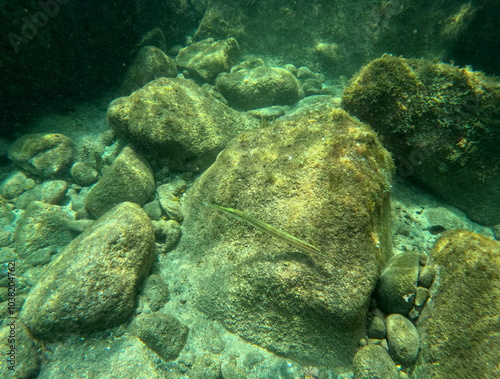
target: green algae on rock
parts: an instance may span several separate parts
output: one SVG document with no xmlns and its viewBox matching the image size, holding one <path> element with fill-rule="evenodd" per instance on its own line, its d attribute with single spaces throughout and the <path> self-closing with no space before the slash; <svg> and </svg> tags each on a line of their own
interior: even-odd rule
<svg viewBox="0 0 500 379">
<path fill-rule="evenodd" d="M 352 79 L 343 96 L 342 105 L 349 113 L 372 126 L 380 135 L 381 140 L 394 156 L 398 167 L 398 174 L 411 178 L 424 185 L 464 212 L 473 220 L 484 225 L 492 225 L 500 223 L 500 133 L 500 88 L 498 79 L 480 73 L 446 64 L 413 59 L 405 59 L 386 55 L 369 63 Z"/>
<path fill-rule="evenodd" d="M 37 285 L 31 290 L 21 311 L 20 317 L 35 338 L 45 340 L 54 340 L 64 338 L 70 335 L 80 335 L 107 329 L 123 322 L 131 316 L 136 305 L 135 299 L 139 284 L 149 272 L 154 256 L 155 248 L 153 227 L 148 217 L 137 204 L 125 202 L 116 206 L 105 214 L 91 227 L 86 230 L 72 241 L 47 268 Z"/>
<path fill-rule="evenodd" d="M 196 304 L 199 309 L 245 339 L 281 355 L 312 365 L 325 365 L 348 371 L 357 348 L 357 341 L 365 335 L 367 305 L 380 271 L 391 254 L 389 218 L 390 184 L 393 169 L 392 160 L 371 129 L 337 108 L 302 113 L 285 121 L 277 121 L 269 127 L 244 133 L 232 140 L 210 168 L 205 171 L 184 197 L 185 220 L 183 226 L 183 237 L 177 249 L 190 273 L 187 279 L 196 289 Z M 305 255 L 289 244 L 277 240 L 240 222 L 234 221 L 201 205 L 204 200 L 241 209 L 300 239 L 313 242 L 331 261 L 314 254 Z"/>
<path fill-rule="evenodd" d="M 431 377 L 464 379 L 469 378 L 489 378 L 498 377 L 500 362 L 498 351 L 500 344 L 500 317 L 500 243 L 473 232 L 461 230 L 445 231 L 436 242 L 430 254 L 430 263 L 436 266 L 436 278 L 431 288 L 431 298 L 423 310 L 417 324 L 421 342 L 420 354 L 414 372 L 416 377 L 425 378 Z"/>
<path fill-rule="evenodd" d="M 183 79 L 161 78 L 149 83 L 129 96 L 116 99 L 110 103 L 108 110 L 108 123 L 118 134 L 127 136 L 137 148 L 154 157 L 167 157 L 170 161 L 172 169 L 199 170 L 208 167 L 230 139 L 243 131 L 258 127 L 260 123 L 256 119 L 234 110 L 219 101 L 191 81 Z"/>
</svg>

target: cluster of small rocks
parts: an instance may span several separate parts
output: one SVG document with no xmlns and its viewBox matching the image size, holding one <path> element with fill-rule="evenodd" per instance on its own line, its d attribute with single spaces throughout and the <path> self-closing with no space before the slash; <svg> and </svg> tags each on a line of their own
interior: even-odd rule
<svg viewBox="0 0 500 379">
<path fill-rule="evenodd" d="M 367 338 L 360 341 L 361 347 L 355 356 L 353 364 L 356 378 L 371 378 L 375 377 L 388 378 L 408 378 L 417 359 L 419 353 L 420 341 L 418 332 L 415 323 L 426 302 L 430 295 L 429 289 L 434 281 L 435 273 L 434 267 L 427 264 L 428 256 L 424 253 L 406 252 L 392 257 L 381 275 L 377 287 L 374 300 L 375 305 L 371 312 L 369 326 L 367 332 Z"/>
</svg>

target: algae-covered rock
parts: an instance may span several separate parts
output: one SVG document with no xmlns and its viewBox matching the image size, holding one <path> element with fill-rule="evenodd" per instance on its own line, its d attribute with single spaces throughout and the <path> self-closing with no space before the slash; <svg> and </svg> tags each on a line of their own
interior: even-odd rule
<svg viewBox="0 0 500 379">
<path fill-rule="evenodd" d="M 378 276 L 391 251 L 389 228 L 389 191 L 393 165 L 390 157 L 369 127 L 348 116 L 344 111 L 331 109 L 311 112 L 258 130 L 247 132 L 234 139 L 185 196 L 183 237 L 178 248 L 196 292 L 196 305 L 208 316 L 221 321 L 229 330 L 252 342 L 279 354 L 313 365 L 323 364 L 342 369 L 350 367 L 359 339 L 365 336 L 367 305 Z M 302 251 L 295 246 L 257 230 L 244 222 L 230 219 L 212 207 L 203 206 L 204 201 L 238 209 L 317 247 L 320 251 Z"/>
<path fill-rule="evenodd" d="M 396 255 L 391 258 L 380 276 L 377 288 L 377 296 L 378 304 L 382 310 L 387 314 L 396 313 L 407 315 L 412 308 L 414 301 L 416 291 L 419 272 L 419 254 L 414 252 L 407 252 L 405 253 Z"/>
<path fill-rule="evenodd" d="M 239 47 L 237 41 L 233 38 L 215 41 L 211 38 L 208 38 L 192 44 L 180 50 L 176 60 L 179 67 L 187 69 L 191 75 L 195 76 L 202 79 L 207 82 L 213 83 L 216 77 L 219 73 L 229 71 L 232 65 L 237 62 L 239 54 Z"/>
<path fill-rule="evenodd" d="M 33 187 L 25 192 L 20 196 L 16 202 L 16 207 L 20 209 L 25 209 L 34 201 L 40 201 L 44 203 L 53 204 L 60 204 L 64 198 L 68 189 L 68 185 L 66 181 L 60 180 L 47 180 L 42 183 Z"/>
<path fill-rule="evenodd" d="M 0 375 L 4 378 L 35 378 L 40 370 L 41 360 L 41 353 L 35 341 L 33 340 L 25 326 L 18 320 L 6 318 L 0 331 L 0 347 L 4 353 L 0 359 Z"/>
<path fill-rule="evenodd" d="M 415 377 L 424 378 L 431 377 L 464 379 L 469 378 L 493 378 L 498 376 L 500 364 L 499 348 L 500 344 L 500 317 L 500 263 L 500 243 L 478 234 L 462 230 L 446 231 L 436 242 L 430 254 L 431 262 L 436 268 L 436 279 L 431 289 L 431 297 L 422 312 L 417 324 L 421 342 L 420 353 L 415 370 Z"/>
<path fill-rule="evenodd" d="M 104 215 L 91 227 L 74 239 L 49 266 L 35 287 L 31 290 L 21 311 L 21 317 L 33 336 L 40 339 L 53 340 L 73 334 L 84 334 L 118 325 L 130 317 L 135 307 L 134 299 L 140 282 L 148 273 L 154 257 L 154 232 L 151 222 L 142 209 L 136 204 L 126 202 L 118 205 Z"/>
<path fill-rule="evenodd" d="M 278 105 L 291 105 L 305 96 L 300 83 L 291 72 L 285 69 L 277 67 L 271 67 L 261 66 L 250 69 L 233 70 L 229 73 L 223 73 L 218 76 L 216 82 L 216 88 L 226 99 L 231 106 L 237 109 L 247 110 Z"/>
<path fill-rule="evenodd" d="M 177 69 L 175 61 L 164 53 L 161 49 L 153 46 L 143 46 L 127 71 L 126 75 L 120 89 L 120 93 L 124 95 L 128 95 L 132 92 L 140 88 L 147 83 L 155 79 L 162 77 L 175 77 L 177 74 Z"/>
<path fill-rule="evenodd" d="M 49 262 L 53 254 L 60 248 L 70 243 L 74 236 L 67 224 L 72 220 L 65 210 L 61 206 L 47 204 L 37 201 L 32 201 L 20 219 L 14 235 L 15 247 L 17 254 L 28 263 L 34 265 L 41 265 Z"/>
<path fill-rule="evenodd" d="M 152 171 L 148 163 L 141 157 L 135 153 L 133 149 L 129 147 L 125 147 L 109 168 L 105 172 L 96 185 L 91 190 L 85 200 L 85 206 L 88 211 L 97 218 L 117 204 L 127 201 L 133 202 L 142 205 L 151 197 L 154 192 L 154 179 Z"/>
<path fill-rule="evenodd" d="M 160 313 L 139 314 L 131 324 L 131 333 L 138 337 L 149 347 L 165 360 L 172 360 L 176 358 L 184 346 L 188 335 L 188 328 L 172 315 Z"/>
<path fill-rule="evenodd" d="M 500 223 L 500 133 L 500 88 L 498 79 L 480 73 L 446 64 L 387 56 L 370 62 L 354 77 L 343 95 L 342 105 L 348 112 L 369 124 L 379 133 L 384 144 L 392 152 L 398 166 L 398 173 L 421 183 L 467 214 L 474 221 L 488 226 Z"/>
<path fill-rule="evenodd" d="M 195 170 L 206 167 L 214 161 L 216 156 L 225 146 L 228 141 L 242 131 L 258 127 L 258 123 L 255 119 L 233 110 L 220 102 L 189 80 L 182 79 L 160 78 L 149 83 L 128 97 L 122 97 L 115 100 L 110 104 L 108 111 L 108 120 L 112 128 L 117 132 L 125 135 L 136 145 L 155 157 L 168 157 L 171 161 L 173 168 L 181 168 Z"/>
<path fill-rule="evenodd" d="M 418 332 L 416 328 L 409 319 L 400 314 L 391 314 L 386 318 L 387 332 L 387 340 L 389 348 L 389 352 L 396 363 L 411 366 L 416 360 L 418 355 L 420 342 Z"/>
<path fill-rule="evenodd" d="M 399 379 L 398 371 L 394 362 L 393 362 L 386 349 L 378 345 L 370 344 L 360 349 L 356 354 L 353 361 L 354 372 L 356 379 L 372 379 L 376 378 L 385 379 Z"/>
<path fill-rule="evenodd" d="M 166 371 L 162 369 L 157 354 L 150 349 L 138 338 L 126 335 L 119 338 L 112 338 L 98 339 L 84 338 L 67 343 L 59 344 L 51 351 L 51 364 L 44 365 L 36 379 L 67 378 L 89 377 L 94 378 L 135 378 L 164 379 L 169 377 Z"/>
<path fill-rule="evenodd" d="M 17 139 L 9 148 L 8 157 L 13 161 L 24 169 L 32 173 L 46 178 L 50 178 L 62 174 L 69 167 L 73 159 L 74 149 L 71 139 L 61 134 L 52 134 L 37 133 L 25 135 Z"/>
</svg>

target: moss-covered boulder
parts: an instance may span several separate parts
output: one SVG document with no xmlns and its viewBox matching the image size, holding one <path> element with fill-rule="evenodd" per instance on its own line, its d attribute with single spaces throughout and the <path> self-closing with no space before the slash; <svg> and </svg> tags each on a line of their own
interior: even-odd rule
<svg viewBox="0 0 500 379">
<path fill-rule="evenodd" d="M 125 321 L 131 316 L 135 306 L 135 297 L 140 283 L 150 270 L 155 250 L 153 225 L 145 213 L 137 204 L 124 202 L 118 205 L 104 215 L 92 226 L 72 241 L 48 267 L 41 279 L 28 295 L 20 316 L 34 337 L 45 340 L 54 340 L 74 334 L 85 334 L 115 326 Z"/>
<path fill-rule="evenodd" d="M 183 79 L 161 78 L 149 83 L 129 96 L 116 99 L 110 105 L 108 109 L 108 120 L 110 125 L 117 133 L 127 136 L 132 142 L 146 153 L 156 157 L 166 157 L 170 159 L 173 168 L 196 170 L 207 167 L 214 161 L 216 156 L 225 146 L 230 139 L 242 131 L 258 127 L 259 123 L 254 119 L 244 114 L 233 110 L 216 99 L 191 81 Z"/>
<path fill-rule="evenodd" d="M 430 254 L 430 263 L 435 265 L 437 271 L 435 280 L 431 290 L 431 298 L 422 312 L 417 325 L 421 342 L 420 353 L 415 370 L 415 376 L 421 378 L 435 377 L 464 379 L 469 378 L 497 378 L 500 365 L 499 347 L 500 343 L 500 317 L 500 243 L 483 236 L 464 230 L 446 231 L 436 242 Z"/>
<path fill-rule="evenodd" d="M 303 98 L 304 94 L 301 84 L 291 72 L 283 68 L 261 66 L 256 68 L 235 70 L 228 73 L 223 73 L 218 76 L 216 82 L 216 88 L 226 99 L 231 106 L 237 109 L 247 110 L 278 105 L 291 105 Z"/>
<path fill-rule="evenodd" d="M 138 89 L 147 83 L 155 79 L 162 77 L 175 77 L 177 74 L 177 67 L 175 61 L 164 53 L 161 49 L 153 46 L 144 46 L 138 53 L 134 60 L 128 69 L 120 89 L 120 93 L 125 96 Z"/>
<path fill-rule="evenodd" d="M 216 41 L 212 38 L 208 38 L 192 44 L 180 50 L 175 60 L 180 67 L 188 70 L 190 74 L 207 82 L 213 83 L 219 73 L 229 71 L 232 65 L 238 61 L 239 53 L 239 46 L 235 38 L 231 38 Z"/>
<path fill-rule="evenodd" d="M 342 109 L 307 112 L 285 121 L 277 122 L 269 127 L 245 133 L 234 139 L 186 195 L 183 237 L 177 250 L 185 267 L 197 295 L 196 304 L 208 316 L 221 321 L 228 329 L 246 339 L 281 355 L 314 365 L 324 364 L 341 369 L 349 369 L 360 338 L 365 336 L 366 313 L 371 293 L 382 268 L 391 251 L 389 220 L 389 193 L 393 165 L 390 157 L 369 127 L 350 117 Z M 212 207 L 202 205 L 204 201 L 238 209 L 317 247 L 318 251 L 306 251 L 254 228 L 245 222 L 230 219 Z"/>
<path fill-rule="evenodd" d="M 441 63 L 388 56 L 384 56 L 366 65 L 353 79 L 343 95 L 342 105 L 348 112 L 369 124 L 380 134 L 380 138 L 396 159 L 399 175 L 411 178 L 423 184 L 464 212 L 475 221 L 488 226 L 500 223 L 500 115 L 500 82 L 496 79 L 471 70 Z"/>
</svg>

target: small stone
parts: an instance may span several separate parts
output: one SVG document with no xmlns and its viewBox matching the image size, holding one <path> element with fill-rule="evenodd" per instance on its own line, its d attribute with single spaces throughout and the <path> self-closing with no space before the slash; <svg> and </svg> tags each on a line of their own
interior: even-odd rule
<svg viewBox="0 0 500 379">
<path fill-rule="evenodd" d="M 430 265 L 427 265 L 421 269 L 420 274 L 418 280 L 418 286 L 426 288 L 430 288 L 434 280 L 435 275 L 436 271 L 434 267 Z"/>
<path fill-rule="evenodd" d="M 418 355 L 420 342 L 418 332 L 413 323 L 401 314 L 393 314 L 386 317 L 387 339 L 389 347 L 389 352 L 391 356 L 396 362 L 406 366 L 411 366 L 416 360 Z"/>
<path fill-rule="evenodd" d="M 159 245 L 159 253 L 165 253 L 171 250 L 177 243 L 180 237 L 181 233 L 180 225 L 177 221 L 173 220 L 161 220 L 157 221 L 153 221 L 153 225 L 155 229 L 156 240 Z"/>
<path fill-rule="evenodd" d="M 414 303 L 416 307 L 420 307 L 423 306 L 429 297 L 430 296 L 430 292 L 427 288 L 423 287 L 417 287 L 417 289 Z"/>
<path fill-rule="evenodd" d="M 395 364 L 385 349 L 378 345 L 367 345 L 359 350 L 354 357 L 353 362 L 353 367 L 356 379 L 371 379 L 375 378 L 394 379 L 398 379 L 398 371 Z"/>
<path fill-rule="evenodd" d="M 382 339 L 386 337 L 386 329 L 385 325 L 384 320 L 378 317 L 373 317 L 370 323 L 368 330 L 368 336 L 369 338 Z"/>
<path fill-rule="evenodd" d="M 19 171 L 13 172 L 4 179 L 0 185 L 0 195 L 6 199 L 12 199 L 22 194 L 26 189 L 26 184 L 27 176 L 23 172 Z"/>
<path fill-rule="evenodd" d="M 74 181 L 78 184 L 82 186 L 88 186 L 96 182 L 98 179 L 99 174 L 96 169 L 91 166 L 81 162 L 75 162 L 71 168 L 70 172 Z"/>
<path fill-rule="evenodd" d="M 155 312 L 159 310 L 169 299 L 169 291 L 167 285 L 160 275 L 156 274 L 151 274 L 144 282 L 142 292 L 142 296 L 144 300 L 148 305 L 151 311 Z"/>
<path fill-rule="evenodd" d="M 155 220 L 159 220 L 162 216 L 162 210 L 159 201 L 155 199 L 155 200 L 145 204 L 143 207 L 143 209 L 150 219 Z"/>
<path fill-rule="evenodd" d="M 34 201 L 39 201 L 44 203 L 57 205 L 62 203 L 65 197 L 68 187 L 67 181 L 62 180 L 47 180 L 31 189 L 28 190 L 21 195 L 16 202 L 16 207 L 20 209 L 25 209 Z"/>
</svg>

